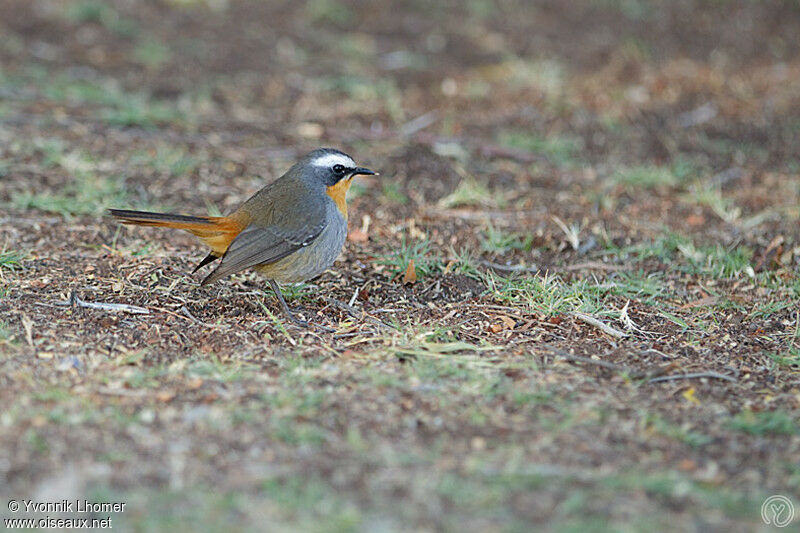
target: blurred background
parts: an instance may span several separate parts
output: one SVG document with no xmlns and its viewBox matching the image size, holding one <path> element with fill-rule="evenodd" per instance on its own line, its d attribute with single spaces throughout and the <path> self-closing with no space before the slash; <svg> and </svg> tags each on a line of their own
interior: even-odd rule
<svg viewBox="0 0 800 533">
<path fill-rule="evenodd" d="M 798 11 L 796 2 L 599 0 L 575 2 L 483 1 L 401 2 L 173 0 L 147 1 L 7 0 L 2 6 L 3 157 L 6 167 L 21 157 L 19 143 L 29 137 L 55 151 L 72 136 L 88 137 L 91 155 L 125 159 L 131 170 L 130 152 L 164 149 L 178 169 L 174 177 L 181 181 L 195 169 L 179 167 L 199 150 L 226 160 L 201 187 L 228 186 L 231 178 L 279 171 L 298 154 L 320 144 L 342 146 L 394 176 L 381 187 L 402 194 L 408 180 L 418 180 L 424 196 L 410 201 L 437 201 L 454 190 L 460 178 L 435 160 L 506 159 L 508 168 L 472 160 L 473 171 L 489 179 L 490 189 L 553 179 L 551 171 L 530 171 L 528 164 L 581 167 L 590 177 L 573 168 L 563 179 L 636 181 L 637 177 L 619 176 L 621 166 L 666 168 L 673 177 L 653 176 L 644 179 L 682 180 L 699 169 L 711 176 L 757 164 L 773 170 L 785 170 L 798 150 Z M 192 187 L 184 197 L 167 189 L 177 186 L 157 181 L 138 193 L 145 204 L 169 197 L 188 207 L 199 200 Z M 3 200 L 58 177 L 29 175 L 22 185 L 2 188 Z M 156 131 L 172 140 L 173 148 L 164 148 L 156 140 Z M 520 161 L 529 177 L 521 178 L 509 166 Z M 126 171 L 125 180 L 147 170 Z M 44 122 L 54 135 L 39 129 Z"/>
</svg>

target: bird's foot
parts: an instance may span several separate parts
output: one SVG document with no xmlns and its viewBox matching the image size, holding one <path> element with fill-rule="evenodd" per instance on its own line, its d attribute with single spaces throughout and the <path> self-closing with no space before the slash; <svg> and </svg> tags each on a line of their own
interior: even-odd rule
<svg viewBox="0 0 800 533">
<path fill-rule="evenodd" d="M 295 326 L 305 329 L 315 328 L 324 332 L 333 332 L 336 330 L 317 324 L 311 324 L 307 321 L 297 318 L 293 312 L 289 308 L 283 297 L 279 287 L 276 282 L 270 279 L 270 283 L 284 313 Z"/>
</svg>

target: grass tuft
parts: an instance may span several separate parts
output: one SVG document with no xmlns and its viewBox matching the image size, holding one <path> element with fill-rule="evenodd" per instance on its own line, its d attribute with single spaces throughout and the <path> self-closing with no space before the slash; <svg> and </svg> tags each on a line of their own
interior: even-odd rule
<svg viewBox="0 0 800 533">
<path fill-rule="evenodd" d="M 533 237 L 531 234 L 507 233 L 491 224 L 489 224 L 480 240 L 482 249 L 488 252 L 500 254 L 504 254 L 512 250 L 519 250 L 527 252 L 531 251 L 532 247 Z"/>
<path fill-rule="evenodd" d="M 752 264 L 753 252 L 750 248 L 741 245 L 727 248 L 718 244 L 712 245 L 698 245 L 691 238 L 673 233 L 669 233 L 649 243 L 640 244 L 621 249 L 610 250 L 624 260 L 633 255 L 638 262 L 650 259 L 656 259 L 665 264 L 673 271 L 710 276 L 716 279 L 725 279 L 736 278 L 744 274 L 753 278 L 755 274 Z M 685 261 L 675 261 L 682 257 Z"/>
<path fill-rule="evenodd" d="M 391 266 L 394 274 L 402 274 L 406 269 L 410 261 L 413 260 L 416 272 L 418 278 L 429 276 L 440 270 L 443 267 L 441 258 L 433 257 L 431 253 L 430 241 L 426 239 L 414 242 L 410 242 L 403 236 L 399 247 L 392 252 L 379 257 L 377 263 L 383 265 Z"/>
<path fill-rule="evenodd" d="M 490 272 L 486 274 L 486 280 L 489 291 L 498 301 L 505 303 L 530 309 L 548 316 L 553 316 L 572 311 L 577 311 L 593 313 L 601 308 L 597 293 L 589 288 L 591 283 L 586 280 L 582 280 L 570 283 L 565 282 L 557 276 L 548 274 L 519 278 L 502 277 Z"/>
<path fill-rule="evenodd" d="M 779 410 L 773 411 L 764 411 L 756 412 L 747 410 L 740 413 L 733 418 L 729 424 L 732 429 L 753 435 L 759 436 L 778 435 L 800 435 L 800 427 L 795 419 L 787 413 Z"/>
<path fill-rule="evenodd" d="M 491 192 L 487 187 L 471 177 L 465 177 L 451 194 L 440 199 L 439 206 L 445 208 L 461 207 L 465 206 L 482 207 L 492 207 L 498 203 L 492 201 L 493 196 Z"/>
<path fill-rule="evenodd" d="M 800 368 L 800 348 L 791 347 L 785 353 L 778 353 L 770 352 L 766 354 L 773 363 L 773 369 L 787 369 Z"/>
<path fill-rule="evenodd" d="M 6 269 L 10 271 L 23 269 L 22 261 L 28 256 L 25 252 L 14 250 L 7 250 L 5 247 L 0 253 L 0 270 Z"/>
</svg>

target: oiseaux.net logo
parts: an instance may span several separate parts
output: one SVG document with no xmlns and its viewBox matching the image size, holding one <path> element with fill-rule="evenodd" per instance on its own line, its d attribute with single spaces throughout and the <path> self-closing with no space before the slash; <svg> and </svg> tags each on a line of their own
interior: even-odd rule
<svg viewBox="0 0 800 533">
<path fill-rule="evenodd" d="M 763 503 L 761 507 L 761 518 L 765 524 L 774 526 L 780 528 L 786 527 L 793 521 L 795 512 L 793 504 L 791 500 L 785 496 L 781 495 L 774 495 L 767 498 Z"/>
</svg>

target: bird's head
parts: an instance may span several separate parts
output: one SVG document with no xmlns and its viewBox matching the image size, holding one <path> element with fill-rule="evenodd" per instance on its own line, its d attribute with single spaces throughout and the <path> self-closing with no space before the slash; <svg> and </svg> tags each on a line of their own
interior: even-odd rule
<svg viewBox="0 0 800 533">
<path fill-rule="evenodd" d="M 327 187 L 344 186 L 348 187 L 353 177 L 360 175 L 377 175 L 377 173 L 367 168 L 361 167 L 356 164 L 352 157 L 338 150 L 331 148 L 319 148 L 306 155 L 297 165 L 302 165 L 304 174 Z"/>
<path fill-rule="evenodd" d="M 309 153 L 297 163 L 293 169 L 311 188 L 323 187 L 328 196 L 334 201 L 342 215 L 347 218 L 346 194 L 355 176 L 360 175 L 377 175 L 377 173 L 367 168 L 357 166 L 353 158 L 341 151 L 330 148 L 320 148 Z"/>
</svg>

